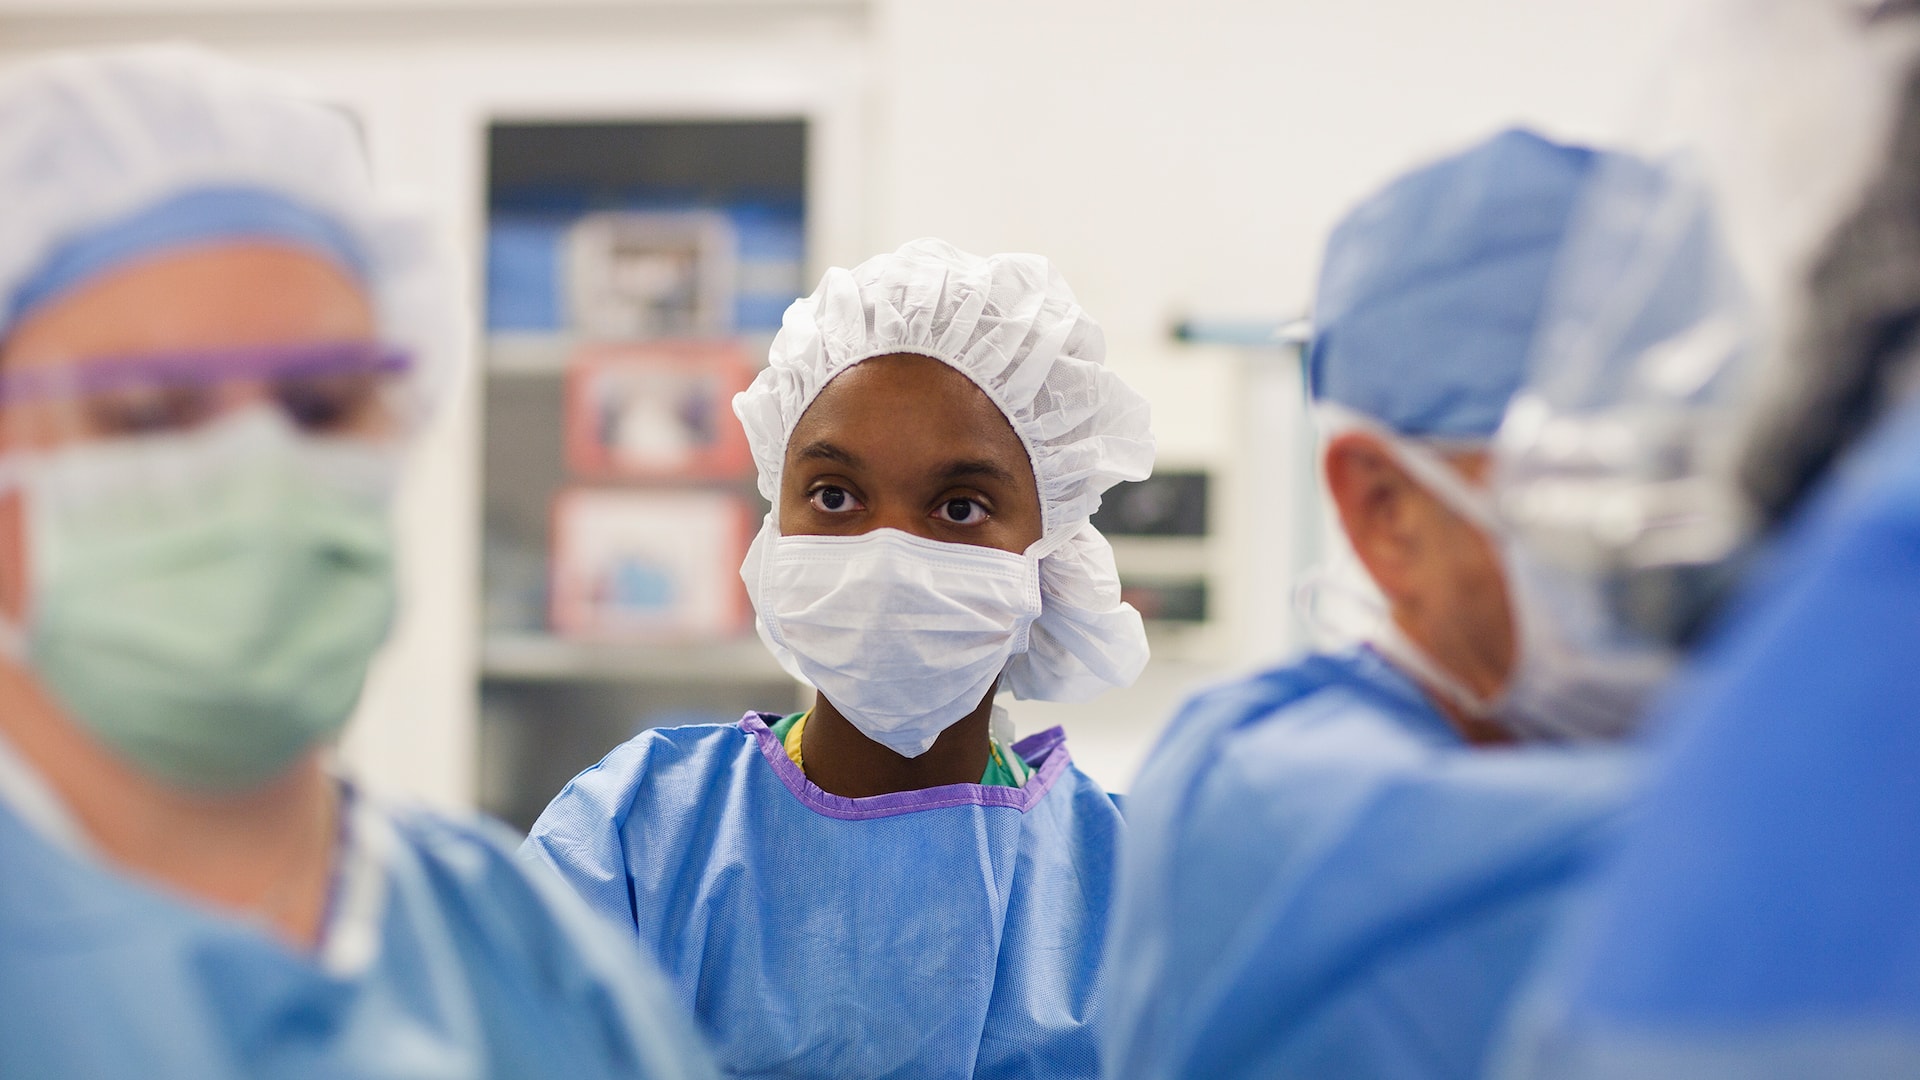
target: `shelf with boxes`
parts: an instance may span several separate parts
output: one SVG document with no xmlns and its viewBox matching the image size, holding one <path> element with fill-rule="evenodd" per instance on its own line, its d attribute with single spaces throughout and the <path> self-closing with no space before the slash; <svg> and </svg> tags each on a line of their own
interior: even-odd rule
<svg viewBox="0 0 1920 1080">
<path fill-rule="evenodd" d="M 781 313 L 803 287 L 805 222 L 804 120 L 498 123 L 490 130 L 486 372 L 484 401 L 481 695 L 481 804 L 524 827 L 567 778 L 643 727 L 668 723 L 729 722 L 750 708 L 785 710 L 799 691 L 757 640 L 737 568 L 765 510 L 730 399 L 752 379 Z"/>
<path fill-rule="evenodd" d="M 643 646 L 603 642 L 582 642 L 548 634 L 494 634 L 485 639 L 482 649 L 482 668 L 488 678 L 532 683 L 551 681 L 653 682 L 690 685 L 725 683 L 781 682 L 787 678 L 759 639 L 751 636 L 724 641 L 683 644 L 650 643 Z"/>
</svg>

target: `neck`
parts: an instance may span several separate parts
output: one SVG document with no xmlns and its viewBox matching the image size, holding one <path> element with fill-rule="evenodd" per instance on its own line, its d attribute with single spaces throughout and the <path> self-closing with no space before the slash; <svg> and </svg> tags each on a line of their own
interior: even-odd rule
<svg viewBox="0 0 1920 1080">
<path fill-rule="evenodd" d="M 1484 703 L 1495 699 L 1503 689 L 1504 674 L 1493 671 L 1491 664 L 1477 663 L 1471 650 L 1445 649 L 1396 611 L 1395 621 L 1406 649 L 1412 649 L 1412 655 L 1389 656 L 1420 687 L 1427 700 L 1468 744 L 1484 746 L 1516 742 L 1515 736 L 1495 719 L 1465 704 L 1462 694 Z"/>
<path fill-rule="evenodd" d="M 338 796 L 315 751 L 266 786 L 235 795 L 204 795 L 166 786 L 114 755 L 68 717 L 31 675 L 11 663 L 0 662 L 0 731 L 56 795 L 106 863 L 219 911 L 259 921 L 296 948 L 311 948 L 319 938 L 338 831 Z"/>
<path fill-rule="evenodd" d="M 1494 720 L 1468 711 L 1434 688 L 1422 684 L 1422 688 L 1429 700 L 1441 714 L 1467 743 L 1478 746 L 1489 746 L 1511 744 L 1518 741 L 1514 734 Z"/>
<path fill-rule="evenodd" d="M 919 757 L 906 758 L 863 734 L 822 695 L 816 694 L 815 704 L 801 736 L 806 777 L 823 790 L 842 797 L 859 798 L 954 784 L 980 782 L 990 759 L 990 722 L 994 693 L 992 689 L 972 712 L 943 731 L 929 749 Z"/>
</svg>

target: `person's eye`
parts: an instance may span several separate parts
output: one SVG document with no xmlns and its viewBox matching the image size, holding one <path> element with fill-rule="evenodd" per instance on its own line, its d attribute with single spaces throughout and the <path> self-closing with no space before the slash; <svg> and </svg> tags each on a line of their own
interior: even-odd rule
<svg viewBox="0 0 1920 1080">
<path fill-rule="evenodd" d="M 215 410 L 213 398 L 203 387 L 133 387 L 85 399 L 86 420 L 93 431 L 106 436 L 133 436 L 183 430 L 204 422 Z"/>
<path fill-rule="evenodd" d="M 378 412 L 380 383 L 372 377 L 355 375 L 285 380 L 274 387 L 274 393 L 281 407 L 295 424 L 304 430 L 316 433 L 337 433 L 362 427 Z"/>
<path fill-rule="evenodd" d="M 935 511 L 934 516 L 941 521 L 957 525 L 976 525 L 982 523 L 990 516 L 986 507 L 975 498 L 957 497 L 943 501 Z"/>
<path fill-rule="evenodd" d="M 844 513 L 864 509 L 856 498 L 844 488 L 832 485 L 824 485 L 815 489 L 809 496 L 809 502 L 817 510 L 831 514 Z"/>
</svg>

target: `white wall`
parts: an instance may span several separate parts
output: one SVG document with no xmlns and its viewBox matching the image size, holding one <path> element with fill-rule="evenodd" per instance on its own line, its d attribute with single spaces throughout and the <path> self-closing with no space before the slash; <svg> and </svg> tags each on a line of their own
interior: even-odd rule
<svg viewBox="0 0 1920 1080">
<path fill-rule="evenodd" d="M 1035 250 L 1054 258 L 1107 331 L 1115 366 L 1154 402 L 1164 464 L 1211 466 L 1222 474 L 1226 624 L 1214 638 L 1168 647 L 1137 691 L 1086 707 L 1022 708 L 1022 727 L 1061 719 L 1073 726 L 1077 756 L 1105 781 L 1123 787 L 1155 730 L 1190 686 L 1269 657 L 1273 614 L 1237 590 L 1256 559 L 1291 559 L 1270 539 L 1249 543 L 1245 508 L 1274 478 L 1248 468 L 1239 407 L 1250 381 L 1232 353 L 1170 346 L 1165 328 L 1179 314 L 1297 315 L 1306 307 L 1321 240 L 1341 210 L 1402 167 L 1504 124 L 1522 120 L 1566 136 L 1607 137 L 1686 0 L 1191 0 L 1174 3 L 1084 0 L 392 0 L 0 0 L 0 62 L 52 45 L 166 35 L 194 37 L 316 80 L 362 110 L 381 177 L 424 194 L 470 269 L 477 270 L 480 130 L 488 111 L 600 113 L 803 100 L 825 117 L 815 188 L 827 196 L 815 249 L 825 262 L 844 263 L 929 233 L 976 251 Z M 450 804 L 470 800 L 473 780 L 478 436 L 471 395 L 459 399 L 421 452 L 406 513 L 410 615 L 373 684 L 350 750 L 377 783 Z"/>
</svg>

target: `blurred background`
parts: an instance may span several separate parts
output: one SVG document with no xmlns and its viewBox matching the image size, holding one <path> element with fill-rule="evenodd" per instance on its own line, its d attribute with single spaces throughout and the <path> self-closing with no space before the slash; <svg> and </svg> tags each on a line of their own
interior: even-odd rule
<svg viewBox="0 0 1920 1080">
<path fill-rule="evenodd" d="M 478 805 L 524 828 L 567 779 L 645 725 L 734 720 L 747 708 L 788 712 L 802 697 L 754 638 L 737 564 L 762 511 L 728 398 L 756 370 L 784 307 L 822 273 L 929 234 L 977 253 L 1035 251 L 1054 259 L 1107 334 L 1112 365 L 1153 402 L 1160 452 L 1155 478 L 1111 495 L 1102 516 L 1133 601 L 1150 619 L 1156 657 L 1138 687 L 1084 706 L 1016 704 L 1021 733 L 1064 722 L 1076 760 L 1105 785 L 1122 791 L 1181 697 L 1205 683 L 1279 659 L 1303 642 L 1291 592 L 1318 554 L 1320 531 L 1294 332 L 1307 312 L 1324 234 L 1346 208 L 1400 170 L 1502 126 L 1521 122 L 1563 138 L 1605 141 L 1633 121 L 1631 102 L 1688 4 L 1667 0 L 618 0 L 0 0 L 0 67 L 47 49 L 157 39 L 189 39 L 306 79 L 358 119 L 382 186 L 434 210 L 470 297 L 470 377 L 416 452 L 403 510 L 406 611 L 353 726 L 345 753 L 374 785 L 452 807 Z"/>
</svg>

